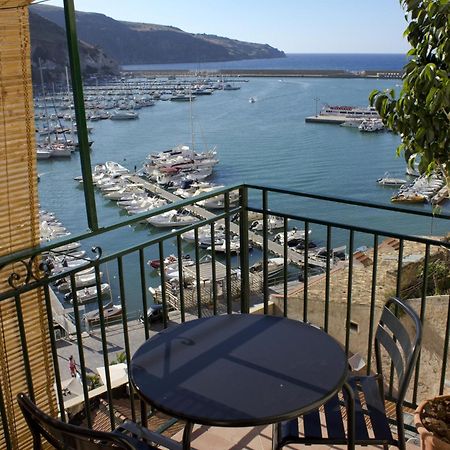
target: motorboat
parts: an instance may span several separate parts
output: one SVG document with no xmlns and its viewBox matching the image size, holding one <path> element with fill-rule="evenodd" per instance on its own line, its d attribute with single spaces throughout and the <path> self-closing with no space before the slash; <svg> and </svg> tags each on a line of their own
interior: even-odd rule
<svg viewBox="0 0 450 450">
<path fill-rule="evenodd" d="M 294 247 L 296 246 L 305 240 L 305 234 L 306 236 L 305 230 L 294 228 L 291 230 L 287 231 L 286 236 L 287 234 L 287 243 L 288 247 Z M 275 234 L 273 241 L 279 243 L 280 245 L 284 245 L 284 232 Z M 308 235 L 311 235 L 311 230 L 308 230 Z"/>
<path fill-rule="evenodd" d="M 88 287 L 92 286 L 96 284 L 96 276 L 95 271 L 90 273 L 81 275 L 76 274 L 75 279 L 75 287 L 77 288 Z M 58 288 L 59 292 L 67 292 L 71 290 L 71 283 L 70 278 L 65 278 L 62 282 L 58 284 Z M 103 274 L 101 271 L 98 276 L 101 278 Z"/>
<path fill-rule="evenodd" d="M 164 309 L 162 304 L 153 304 L 148 307 L 146 317 L 147 315 L 147 321 L 150 323 L 161 321 L 162 322 L 163 321 L 164 313 Z M 145 319 L 145 318 L 144 314 L 141 314 L 139 319 L 141 323 L 144 323 Z"/>
<path fill-rule="evenodd" d="M 427 198 L 422 194 L 420 194 L 413 192 L 409 193 L 400 193 L 392 197 L 391 200 L 393 202 L 397 202 L 416 203 L 423 203 L 427 201 Z"/>
<path fill-rule="evenodd" d="M 230 239 L 229 240 L 229 247 L 230 253 L 239 253 L 240 251 L 240 241 L 239 237 L 236 236 Z M 227 251 L 227 241 L 228 240 L 224 239 L 219 242 L 220 243 L 215 242 L 214 248 L 215 252 L 222 253 L 226 253 Z M 211 251 L 213 246 L 209 246 L 208 245 L 207 250 Z M 252 245 L 250 241 L 249 244 L 249 251 L 252 247 Z"/>
<path fill-rule="evenodd" d="M 277 216 L 269 215 L 267 219 L 267 227 L 269 231 L 285 227 L 284 226 L 284 218 L 282 217 Z M 261 219 L 259 220 L 255 220 L 251 223 L 250 228 L 251 231 L 263 231 L 264 225 L 264 221 L 265 220 Z"/>
<path fill-rule="evenodd" d="M 105 322 L 110 322 L 120 320 L 122 316 L 122 306 L 118 305 L 115 305 L 111 302 L 103 306 L 103 318 Z M 97 310 L 90 311 L 84 314 L 83 319 L 90 325 L 97 324 L 101 322 L 101 315 L 99 309 L 95 309 Z"/>
<path fill-rule="evenodd" d="M 122 110 L 120 111 L 116 111 L 112 114 L 110 115 L 110 119 L 113 120 L 131 120 L 138 119 L 139 117 L 138 113 L 131 111 Z"/>
<path fill-rule="evenodd" d="M 388 186 L 401 186 L 407 183 L 407 180 L 399 178 L 390 177 L 388 173 L 385 173 L 385 175 L 377 180 L 377 183 L 381 185 Z"/>
<path fill-rule="evenodd" d="M 86 303 L 90 301 L 96 300 L 98 297 L 97 289 L 96 285 L 91 287 L 86 287 L 82 289 L 76 291 L 77 302 L 80 304 Z M 100 294 L 101 298 L 105 297 L 110 296 L 111 292 L 110 286 L 106 283 L 102 283 L 100 287 L 101 287 Z M 64 295 L 64 299 L 73 303 L 73 294 L 74 293 L 70 292 Z"/>
<path fill-rule="evenodd" d="M 366 119 L 359 125 L 358 129 L 363 132 L 375 132 L 384 130 L 384 126 L 381 120 L 382 119 Z"/>
<path fill-rule="evenodd" d="M 197 223 L 200 219 L 196 217 L 189 214 L 181 214 L 173 211 L 169 211 L 168 213 L 161 214 L 157 216 L 153 217 L 147 219 L 147 222 L 151 225 L 155 227 L 161 228 L 172 227 L 180 227 L 190 225 Z"/>
<path fill-rule="evenodd" d="M 274 278 L 281 274 L 284 269 L 284 258 L 277 257 L 275 258 L 267 258 L 267 271 L 269 279 Z M 252 265 L 249 269 L 251 273 L 263 273 L 264 269 L 264 261 L 259 261 Z"/>
</svg>

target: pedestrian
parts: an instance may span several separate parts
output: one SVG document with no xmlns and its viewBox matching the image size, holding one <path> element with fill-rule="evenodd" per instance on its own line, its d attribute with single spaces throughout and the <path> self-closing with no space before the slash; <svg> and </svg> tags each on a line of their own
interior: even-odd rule
<svg viewBox="0 0 450 450">
<path fill-rule="evenodd" d="M 69 369 L 72 377 L 76 377 L 76 366 L 75 361 L 72 355 L 69 358 Z"/>
</svg>

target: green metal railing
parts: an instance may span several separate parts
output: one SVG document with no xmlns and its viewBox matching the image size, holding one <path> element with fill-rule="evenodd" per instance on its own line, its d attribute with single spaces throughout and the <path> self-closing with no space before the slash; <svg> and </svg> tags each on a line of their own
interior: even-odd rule
<svg viewBox="0 0 450 450">
<path fill-rule="evenodd" d="M 113 356 L 108 347 L 108 337 L 111 330 L 122 336 L 125 360 L 129 364 L 136 341 L 142 342 L 155 332 L 147 314 L 148 307 L 154 300 L 148 290 L 151 279 L 146 264 L 149 250 L 157 254 L 161 271 L 157 282 L 162 287 L 158 299 L 163 308 L 163 327 L 208 314 L 248 313 L 254 303 L 261 303 L 264 314 L 270 313 L 274 293 L 269 271 L 270 247 L 273 234 L 268 225 L 269 216 L 282 217 L 284 244 L 278 248 L 284 263 L 278 281 L 278 307 L 276 314 L 293 317 L 293 311 L 299 311 L 296 320 L 313 321 L 329 333 L 335 325 L 333 289 L 345 291 L 343 303 L 345 311 L 340 327 L 344 332 L 340 340 L 349 355 L 356 344 L 365 347 L 363 358 L 367 361 L 366 372 L 370 373 L 373 367 L 372 345 L 375 330 L 377 305 L 384 300 L 377 289 L 384 282 L 378 279 L 378 272 L 383 263 L 379 258 L 379 244 L 386 238 L 398 239 L 394 294 L 401 295 L 404 289 L 403 280 L 405 265 L 403 256 L 406 243 L 423 244 L 424 251 L 419 264 L 422 269 L 419 314 L 422 322 L 427 324 L 429 305 L 427 299 L 431 258 L 438 251 L 445 255 L 450 249 L 449 242 L 431 238 L 402 234 L 397 232 L 323 219 L 312 214 L 294 214 L 288 211 L 269 209 L 271 198 L 281 194 L 290 198 L 288 205 L 301 205 L 305 202 L 327 202 L 339 207 L 368 208 L 410 216 L 436 218 L 429 213 L 387 206 L 379 207 L 362 202 L 259 186 L 234 185 L 146 212 L 105 228 L 9 255 L 0 259 L 0 265 L 21 261 L 27 269 L 27 274 L 10 274 L 10 289 L 0 294 L 0 301 L 14 299 L 20 325 L 19 332 L 23 348 L 24 371 L 30 395 L 33 396 L 33 381 L 27 355 L 27 331 L 20 318 L 25 307 L 21 299 L 25 293 L 37 289 L 42 290 L 45 300 L 52 352 L 57 396 L 62 419 L 67 420 L 61 382 L 65 371 L 60 366 L 60 352 L 54 332 L 55 324 L 51 296 L 55 283 L 64 278 L 69 279 L 72 294 L 73 322 L 75 332 L 71 339 L 78 343 L 77 354 L 83 390 L 82 401 L 88 425 L 92 425 L 87 373 L 95 368 L 86 356 L 85 335 L 86 328 L 82 318 L 82 306 L 78 300 L 76 277 L 79 272 L 91 266 L 94 270 L 97 293 L 101 292 L 101 270 L 109 264 L 118 275 L 118 286 L 114 288 L 113 298 L 119 298 L 122 311 L 120 322 L 112 325 L 103 317 L 104 301 L 98 293 L 94 303 L 99 312 L 99 322 L 94 332 L 101 344 L 102 363 L 106 369 L 105 382 L 111 428 L 115 426 L 114 399 L 109 367 Z M 44 259 L 57 248 L 73 242 L 100 241 L 107 235 L 118 230 L 126 234 L 129 225 L 174 209 L 179 209 L 219 195 L 225 196 L 225 208 L 213 217 L 179 229 L 152 236 L 146 241 L 118 251 L 111 251 L 103 245 L 95 247 L 92 260 L 82 259 L 83 265 L 57 273 L 50 273 Z M 359 337 L 352 334 L 351 329 L 354 310 L 355 242 L 362 235 L 373 248 L 371 278 L 364 281 L 367 291 L 367 341 L 363 346 Z M 321 240 L 325 243 L 326 255 L 332 255 L 332 242 L 336 243 L 336 235 L 341 234 L 338 244 L 347 244 L 348 260 L 339 263 L 345 267 L 336 287 L 336 280 L 332 284 L 333 260 L 325 256 L 322 279 L 323 287 L 319 305 L 316 293 L 312 301 L 311 268 L 309 262 L 313 252 L 309 247 L 316 238 L 318 227 L 323 227 Z M 436 369 L 439 375 L 435 394 L 443 393 L 448 372 L 448 347 L 450 324 L 450 298 L 442 300 L 447 313 L 440 352 L 442 362 Z M 200 231 L 207 226 L 211 234 L 210 266 L 211 270 L 210 288 L 206 300 L 200 287 L 203 283 L 200 259 L 206 252 L 200 248 Z M 295 267 L 290 263 L 292 250 L 288 245 L 288 230 L 293 220 L 305 230 L 303 251 L 298 258 L 299 265 Z M 186 270 L 182 262 L 187 250 L 181 235 L 194 230 L 194 279 L 189 287 L 184 283 Z M 166 245 L 170 243 L 177 249 L 179 289 L 174 294 L 164 271 L 168 254 Z M 418 400 L 419 386 L 424 380 L 424 371 L 419 359 L 406 405 L 414 406 Z M 216 252 L 215 234 L 218 221 L 225 226 L 225 253 L 222 257 Z M 261 214 L 264 229 L 255 235 L 249 232 L 249 212 Z M 230 229 L 239 230 L 240 253 L 235 256 L 231 253 Z M 129 398 L 132 419 L 146 421 L 137 407 L 135 398 L 132 394 Z M 259 256 L 262 260 L 263 271 L 257 277 L 250 272 L 251 261 Z M 239 192 L 239 203 L 235 206 L 229 205 L 231 192 Z M 291 281 L 292 271 L 302 274 L 303 284 Z M 249 253 L 249 242 L 257 240 L 259 248 Z M 136 300 L 143 317 L 143 325 L 137 321 Z M 303 286 L 301 293 L 291 296 L 288 291 Z M 129 294 L 128 285 L 137 286 L 132 299 Z M 317 305 L 323 310 L 323 318 L 317 319 Z M 441 213 L 440 220 L 447 224 L 450 217 Z M 179 313 L 171 311 L 175 297 Z M 36 260 L 42 263 L 39 270 L 34 270 Z M 309 237 L 308 231 L 314 227 L 316 231 Z M 219 278 L 218 269 L 225 266 Z M 389 385 L 393 385 L 392 370 Z"/>
</svg>

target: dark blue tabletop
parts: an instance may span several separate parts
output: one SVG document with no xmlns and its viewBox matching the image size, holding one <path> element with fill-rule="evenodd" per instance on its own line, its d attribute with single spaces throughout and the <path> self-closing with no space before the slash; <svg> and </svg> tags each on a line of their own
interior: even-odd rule
<svg viewBox="0 0 450 450">
<path fill-rule="evenodd" d="M 291 418 L 316 408 L 324 403 L 342 387 L 347 373 L 347 359 L 340 345 L 323 331 L 304 323 L 274 316 L 240 314 L 217 316 L 195 320 L 167 329 L 145 342 L 133 356 L 130 367 L 131 381 L 142 398 L 157 409 L 175 417 L 196 423 L 217 426 L 251 426 L 274 423 Z"/>
</svg>

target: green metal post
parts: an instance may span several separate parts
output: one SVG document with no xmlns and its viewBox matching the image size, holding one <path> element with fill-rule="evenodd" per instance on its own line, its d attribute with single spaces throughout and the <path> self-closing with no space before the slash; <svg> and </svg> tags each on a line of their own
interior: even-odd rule
<svg viewBox="0 0 450 450">
<path fill-rule="evenodd" d="M 71 74 L 72 86 L 75 110 L 80 157 L 82 175 L 88 226 L 93 231 L 98 230 L 98 223 L 92 178 L 91 163 L 85 112 L 80 60 L 79 55 L 76 28 L 75 12 L 73 0 L 64 0 L 64 9 L 68 50 Z"/>
<path fill-rule="evenodd" d="M 249 232 L 248 223 L 248 191 L 245 186 L 240 189 L 241 208 L 239 221 L 240 229 L 240 256 L 241 278 L 241 313 L 248 313 L 249 311 L 250 283 L 249 285 L 249 247 L 248 230 Z"/>
</svg>

